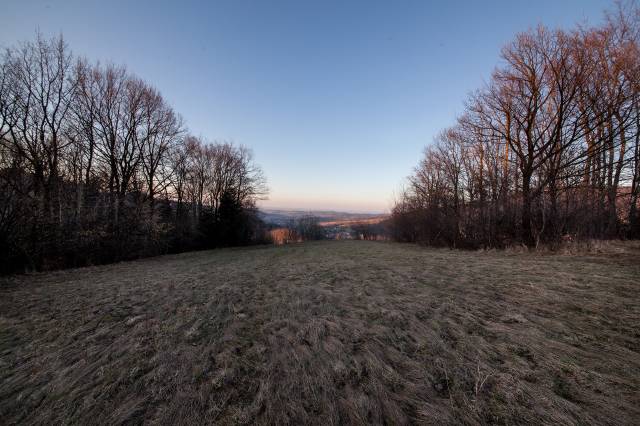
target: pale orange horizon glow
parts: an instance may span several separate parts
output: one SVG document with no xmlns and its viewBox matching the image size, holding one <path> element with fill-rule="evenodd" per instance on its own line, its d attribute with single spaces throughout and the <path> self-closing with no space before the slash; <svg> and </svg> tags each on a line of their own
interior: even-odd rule
<svg viewBox="0 0 640 426">
<path fill-rule="evenodd" d="M 304 195 L 285 195 L 273 194 L 266 200 L 261 200 L 258 204 L 258 208 L 269 209 L 313 210 L 335 211 L 359 213 L 389 213 L 392 205 L 391 200 L 381 199 L 363 194 L 359 196 L 349 197 L 343 195 L 333 194 L 327 194 L 322 196 Z"/>
</svg>

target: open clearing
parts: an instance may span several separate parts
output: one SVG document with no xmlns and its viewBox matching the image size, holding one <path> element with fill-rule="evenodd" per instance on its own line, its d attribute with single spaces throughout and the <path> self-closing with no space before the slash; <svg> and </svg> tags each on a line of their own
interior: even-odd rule
<svg viewBox="0 0 640 426">
<path fill-rule="evenodd" d="M 0 423 L 182 424 L 207 423 L 330 424 L 411 423 L 432 424 L 534 423 L 561 424 L 637 424 L 640 420 L 640 268 L 638 246 L 627 246 L 615 255 L 567 256 L 452 251 L 381 242 L 335 241 L 275 247 L 228 249 L 166 256 L 127 263 L 7 278 L 0 282 Z"/>
</svg>

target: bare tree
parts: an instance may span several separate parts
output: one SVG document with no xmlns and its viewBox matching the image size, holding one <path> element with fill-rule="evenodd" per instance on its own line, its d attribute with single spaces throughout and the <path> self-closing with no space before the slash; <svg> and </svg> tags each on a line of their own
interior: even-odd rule
<svg viewBox="0 0 640 426">
<path fill-rule="evenodd" d="M 0 240 L 2 247 L 0 269 L 23 266 L 38 269 L 116 260 L 172 251 L 263 241 L 266 231 L 255 214 L 255 201 L 266 193 L 264 176 L 247 149 L 229 144 L 210 144 L 186 134 L 182 121 L 156 89 L 120 66 L 92 64 L 83 59 L 74 60 L 62 37 L 46 40 L 38 34 L 36 41 L 6 50 L 0 58 Z"/>
<path fill-rule="evenodd" d="M 443 132 L 425 152 L 425 156 L 409 180 L 409 186 L 394 210 L 395 234 L 397 238 L 419 240 L 433 244 L 481 246 L 502 246 L 520 241 L 532 248 L 543 242 L 556 243 L 565 233 L 591 237 L 618 237 L 637 228 L 639 119 L 638 114 L 638 70 L 640 66 L 637 19 L 638 13 L 620 12 L 608 18 L 605 26 L 570 32 L 550 31 L 543 27 L 521 34 L 501 52 L 505 64 L 496 70 L 487 86 L 472 96 L 465 112 L 454 127 Z M 628 213 L 621 214 L 618 205 L 627 205 Z"/>
</svg>

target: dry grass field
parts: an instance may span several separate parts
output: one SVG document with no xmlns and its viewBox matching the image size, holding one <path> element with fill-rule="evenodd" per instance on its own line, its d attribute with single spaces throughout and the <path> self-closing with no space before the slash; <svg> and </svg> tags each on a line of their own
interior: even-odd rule
<svg viewBox="0 0 640 426">
<path fill-rule="evenodd" d="M 546 255 L 438 250 L 409 245 L 359 241 L 332 241 L 285 246 L 219 250 L 160 257 L 127 263 L 7 278 L 0 282 L 0 424 L 200 424 L 488 424 L 639 424 L 640 418 L 640 252 L 638 246 L 620 245 L 614 253 L 598 255 Z"/>
</svg>

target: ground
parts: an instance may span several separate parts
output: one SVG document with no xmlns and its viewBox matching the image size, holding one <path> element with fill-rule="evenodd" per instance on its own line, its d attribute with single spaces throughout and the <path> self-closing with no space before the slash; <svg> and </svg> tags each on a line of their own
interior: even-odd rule
<svg viewBox="0 0 640 426">
<path fill-rule="evenodd" d="M 160 257 L 119 264 L 7 278 L 0 282 L 0 418 L 4 424 L 119 423 L 185 424 L 208 423 L 231 424 L 484 424 L 488 423 L 605 424 L 631 424 L 640 422 L 640 267 L 638 246 L 603 255 L 544 255 L 523 253 L 454 251 L 383 242 L 333 241 L 284 246 L 218 250 Z"/>
</svg>

